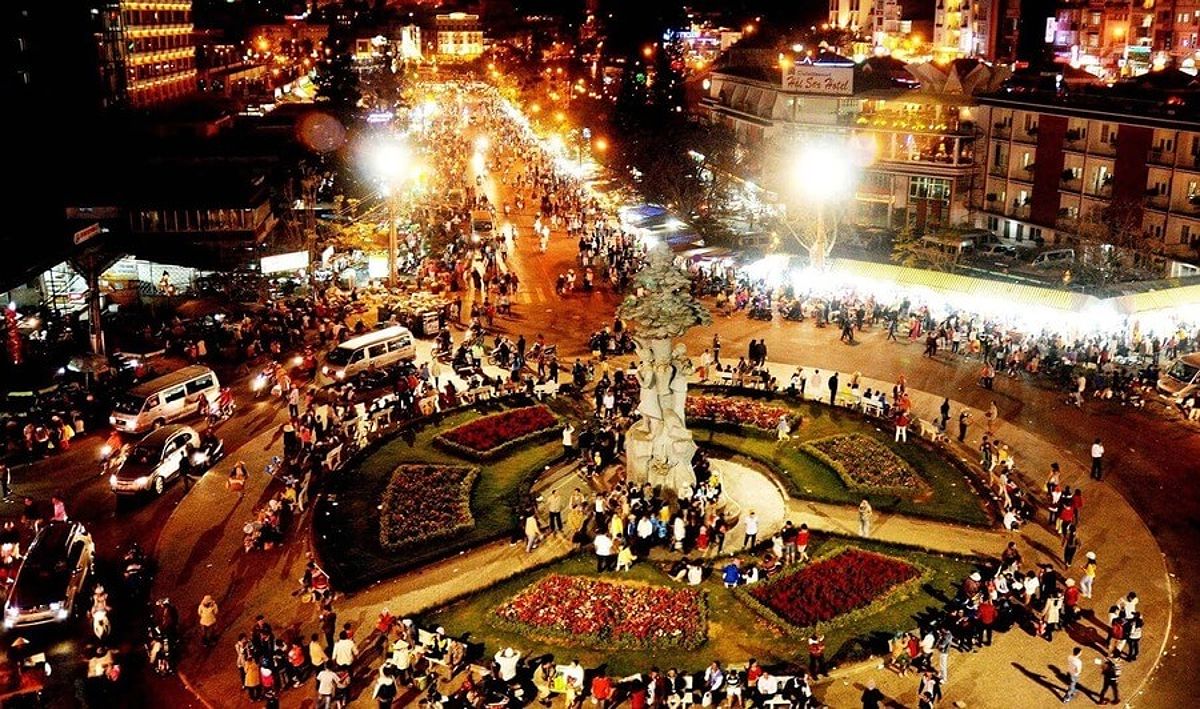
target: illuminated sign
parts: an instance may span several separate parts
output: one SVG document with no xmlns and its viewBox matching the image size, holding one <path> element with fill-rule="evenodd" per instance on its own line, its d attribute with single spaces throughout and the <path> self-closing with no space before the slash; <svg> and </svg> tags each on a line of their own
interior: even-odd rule
<svg viewBox="0 0 1200 709">
<path fill-rule="evenodd" d="M 307 268 L 309 264 L 309 255 L 307 251 L 300 251 L 263 257 L 260 261 L 260 271 L 264 274 L 301 270 Z"/>
<path fill-rule="evenodd" d="M 835 96 L 848 96 L 853 94 L 853 66 L 838 66 L 795 64 L 786 66 L 783 70 L 783 88 L 802 93 Z"/>
</svg>

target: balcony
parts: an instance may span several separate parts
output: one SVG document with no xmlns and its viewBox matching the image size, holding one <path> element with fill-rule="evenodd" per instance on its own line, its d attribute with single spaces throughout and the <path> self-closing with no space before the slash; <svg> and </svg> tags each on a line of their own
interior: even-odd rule
<svg viewBox="0 0 1200 709">
<path fill-rule="evenodd" d="M 1064 149 L 1079 152 L 1083 151 L 1086 144 L 1084 131 L 1077 129 L 1068 129 L 1064 136 Z"/>
<path fill-rule="evenodd" d="M 1002 121 L 994 123 L 993 128 L 992 137 L 1000 139 L 1010 139 L 1012 132 L 1011 128 L 1011 123 L 1005 121 Z"/>
<path fill-rule="evenodd" d="M 1152 147 L 1147 157 L 1148 163 L 1168 167 L 1174 165 L 1176 157 L 1175 151 L 1167 151 L 1160 147 Z"/>
<path fill-rule="evenodd" d="M 1145 204 L 1149 208 L 1162 211 L 1166 211 L 1169 207 L 1169 194 L 1161 193 L 1156 189 L 1152 188 L 1147 190 Z"/>
<path fill-rule="evenodd" d="M 1111 156 L 1116 156 L 1117 140 L 1114 135 L 1106 142 L 1101 140 L 1091 141 L 1088 148 L 1090 153 L 1098 155 Z"/>
<path fill-rule="evenodd" d="M 1033 144 L 1037 142 L 1038 129 L 1037 125 L 1032 125 L 1027 128 L 1023 127 L 1014 132 L 1014 139 L 1018 142 Z"/>
<path fill-rule="evenodd" d="M 1004 160 L 999 166 L 994 164 L 989 166 L 988 171 L 989 176 L 1007 180 L 1008 174 L 1007 160 Z"/>
<path fill-rule="evenodd" d="M 1029 219 L 1031 207 L 1029 199 L 1023 201 L 1019 200 L 1013 200 L 1007 214 L 1010 217 L 1021 220 L 1025 220 Z"/>
<path fill-rule="evenodd" d="M 1064 169 L 1060 179 L 1060 189 L 1067 191 L 1076 193 L 1080 192 L 1082 184 L 1080 174 L 1073 170 L 1069 169 Z"/>
</svg>

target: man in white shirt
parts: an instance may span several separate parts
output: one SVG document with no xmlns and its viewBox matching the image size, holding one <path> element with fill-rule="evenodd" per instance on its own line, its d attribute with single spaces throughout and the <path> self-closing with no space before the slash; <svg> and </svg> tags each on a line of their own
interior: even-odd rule
<svg viewBox="0 0 1200 709">
<path fill-rule="evenodd" d="M 516 678 L 518 663 L 522 654 L 509 647 L 497 653 L 494 658 L 499 668 L 499 678 L 505 682 L 511 682 Z"/>
<path fill-rule="evenodd" d="M 612 548 L 613 544 L 611 538 L 607 535 L 605 531 L 601 530 L 594 538 L 594 545 L 597 558 L 597 572 L 603 572 L 609 569 L 609 562 L 612 557 Z"/>
<path fill-rule="evenodd" d="M 1081 647 L 1076 646 L 1072 652 L 1068 657 L 1066 662 L 1068 683 L 1067 690 L 1063 699 L 1063 703 L 1068 703 L 1073 699 L 1077 691 L 1078 682 L 1082 672 Z"/>
<path fill-rule="evenodd" d="M 771 697 L 777 694 L 779 690 L 779 684 L 777 678 L 769 673 L 765 672 L 758 678 L 756 685 L 756 689 L 760 697 L 764 699 Z"/>
<path fill-rule="evenodd" d="M 1103 476 L 1102 462 L 1105 451 L 1100 438 L 1096 438 L 1091 448 L 1091 477 L 1097 480 L 1101 480 Z"/>
<path fill-rule="evenodd" d="M 751 509 L 745 521 L 745 536 L 743 545 L 743 549 L 752 548 L 756 543 L 756 539 L 758 531 L 758 520 L 755 512 Z"/>
<path fill-rule="evenodd" d="M 329 709 L 332 705 L 337 685 L 338 679 L 337 673 L 327 664 L 316 676 L 317 690 L 317 705 L 318 709 Z"/>
<path fill-rule="evenodd" d="M 353 665 L 358 653 L 358 647 L 344 629 L 339 635 L 339 639 L 334 645 L 332 654 L 332 658 L 335 664 L 343 668 L 349 668 Z"/>
</svg>

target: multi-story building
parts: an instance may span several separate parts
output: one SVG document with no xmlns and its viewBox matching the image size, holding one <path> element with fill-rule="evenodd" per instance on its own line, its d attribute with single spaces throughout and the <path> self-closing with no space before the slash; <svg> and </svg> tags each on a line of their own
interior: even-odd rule
<svg viewBox="0 0 1200 709">
<path fill-rule="evenodd" d="M 751 67 L 723 68 L 711 74 L 708 95 L 700 104 L 711 120 L 731 127 L 740 142 L 764 159 L 756 178 L 761 186 L 780 195 L 788 194 L 793 173 L 786 161 L 803 141 L 837 138 L 859 152 L 866 164 L 858 180 L 848 220 L 861 224 L 897 228 L 911 226 L 919 231 L 969 222 L 973 194 L 982 189 L 982 170 L 975 156 L 978 133 L 969 94 L 904 88 L 847 63 L 819 63 L 787 67 L 780 81 L 780 71 Z"/>
<path fill-rule="evenodd" d="M 109 92 L 108 104 L 138 108 L 155 105 L 194 93 L 197 88 L 196 50 L 193 38 L 192 0 L 110 0 L 100 9 L 101 29 L 99 37 L 101 73 Z"/>
<path fill-rule="evenodd" d="M 467 61 L 480 57 L 484 50 L 484 37 L 479 15 L 456 12 L 446 14 L 440 14 L 435 17 L 436 51 L 439 60 L 447 61 Z"/>
<path fill-rule="evenodd" d="M 829 0 L 828 23 L 836 27 L 846 28 L 855 31 L 868 31 L 872 29 L 872 18 L 873 4 L 872 0 Z"/>
<path fill-rule="evenodd" d="M 1172 64 L 1194 70 L 1200 60 L 1200 0 L 1064 0 L 1058 6 L 1052 31 L 1054 50 L 1059 57 L 1106 78 L 1137 75 Z"/>
<path fill-rule="evenodd" d="M 980 58 L 1001 63 L 1011 63 L 1017 60 L 1019 31 L 1021 20 L 1021 0 L 938 0 L 935 8 L 933 41 L 935 58 L 946 60 L 962 57 Z"/>
<path fill-rule="evenodd" d="M 874 0 L 871 12 L 871 36 L 876 47 L 886 46 L 888 38 L 899 37 L 904 31 L 902 17 L 902 8 L 899 0 Z"/>
<path fill-rule="evenodd" d="M 1120 217 L 1120 228 L 1142 230 L 1154 251 L 1192 261 L 1200 257 L 1200 114 L 1145 90 L 1138 95 L 1108 90 L 1064 100 L 1053 94 L 997 94 L 980 98 L 979 123 L 986 141 L 986 181 L 978 224 L 995 233 L 1018 241 L 1032 239 L 1049 244 L 1074 242 L 1088 226 Z"/>
</svg>

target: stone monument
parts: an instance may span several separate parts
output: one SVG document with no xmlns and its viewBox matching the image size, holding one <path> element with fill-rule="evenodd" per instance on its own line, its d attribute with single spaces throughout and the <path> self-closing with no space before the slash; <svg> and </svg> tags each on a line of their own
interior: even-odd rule
<svg viewBox="0 0 1200 709">
<path fill-rule="evenodd" d="M 646 482 L 677 493 L 692 488 L 696 481 L 691 462 L 697 447 L 684 423 L 688 376 L 694 371 L 683 344 L 672 342 L 696 324 L 709 324 L 711 319 L 707 309 L 690 294 L 690 277 L 673 265 L 672 256 L 665 246 L 659 245 L 647 253 L 647 263 L 635 277 L 636 292 L 625 299 L 618 310 L 619 316 L 633 325 L 638 349 L 638 365 L 635 373 L 641 386 L 640 418 L 626 433 L 626 464 L 628 480 L 640 484 Z"/>
</svg>

